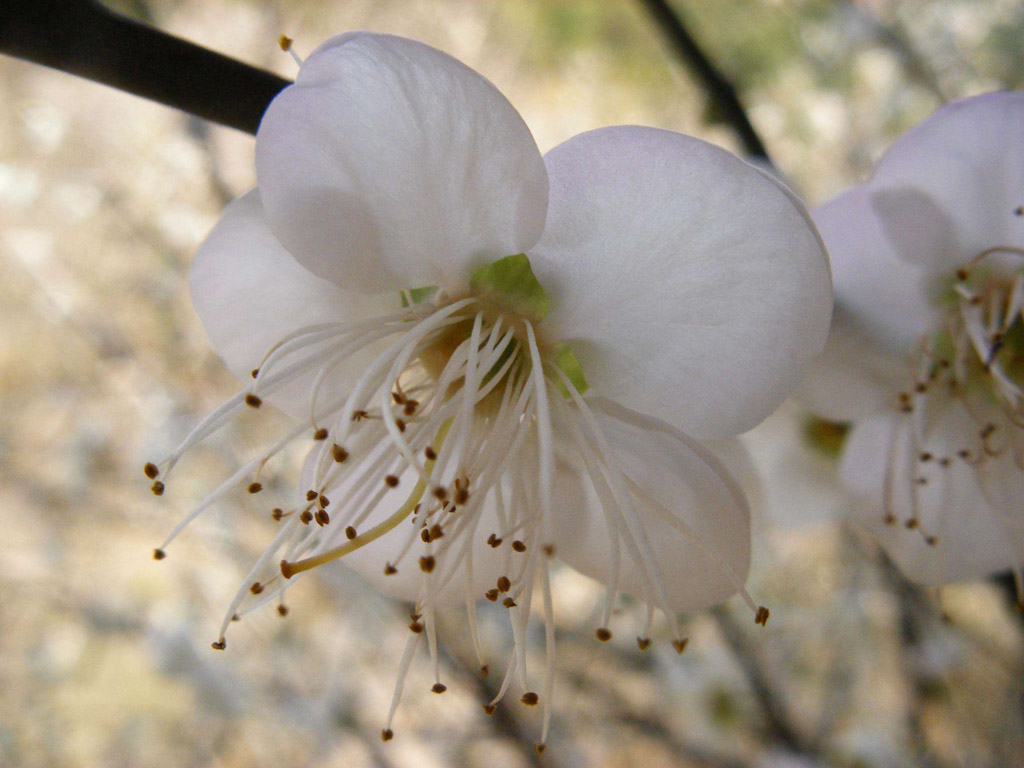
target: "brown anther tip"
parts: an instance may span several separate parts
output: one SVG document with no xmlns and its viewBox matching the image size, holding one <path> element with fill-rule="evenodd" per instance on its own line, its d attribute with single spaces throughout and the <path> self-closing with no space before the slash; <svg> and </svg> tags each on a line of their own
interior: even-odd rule
<svg viewBox="0 0 1024 768">
<path fill-rule="evenodd" d="M 222 637 L 211 644 L 211 648 L 215 650 L 224 650 L 226 647 L 226 639 Z"/>
<path fill-rule="evenodd" d="M 436 694 L 441 694 L 445 692 L 447 688 L 444 684 L 440 683 L 436 683 L 432 686 L 431 691 Z"/>
<path fill-rule="evenodd" d="M 333 458 L 335 462 L 342 463 L 347 459 L 349 454 L 345 448 L 336 444 L 335 443 L 332 447 Z"/>
<path fill-rule="evenodd" d="M 521 696 L 520 701 L 524 704 L 528 706 L 535 706 L 539 701 L 539 696 L 536 692 L 528 691 Z"/>
<path fill-rule="evenodd" d="M 535 743 L 534 747 L 538 755 L 542 754 L 546 748 L 546 744 L 542 743 Z"/>
<path fill-rule="evenodd" d="M 283 34 L 279 35 L 278 44 L 282 51 L 288 51 L 292 47 L 293 39 Z"/>
<path fill-rule="evenodd" d="M 485 664 L 479 668 L 479 673 L 483 676 L 487 676 L 489 673 L 489 665 Z"/>
<path fill-rule="evenodd" d="M 428 528 L 423 528 L 420 533 L 420 537 L 423 542 L 428 543 L 432 540 L 431 534 Z"/>
<path fill-rule="evenodd" d="M 262 400 L 257 396 L 251 393 L 250 393 L 245 396 L 245 403 L 250 407 L 257 409 L 262 405 Z"/>
<path fill-rule="evenodd" d="M 318 502 L 319 506 L 324 507 L 328 507 L 330 504 L 330 500 L 325 494 L 320 494 L 318 498 Z"/>
<path fill-rule="evenodd" d="M 436 486 L 432 491 L 432 495 L 439 500 L 444 501 L 447 497 L 447 489 L 442 486 Z"/>
<path fill-rule="evenodd" d="M 404 415 L 409 416 L 413 416 L 416 412 L 416 407 L 418 404 L 413 401 L 409 401 L 405 403 L 403 410 Z"/>
<path fill-rule="evenodd" d="M 443 527 L 439 524 L 433 524 L 430 529 L 430 535 L 432 540 L 443 538 L 444 534 Z"/>
<path fill-rule="evenodd" d="M 917 528 L 919 524 L 918 518 L 911 518 L 905 521 L 905 526 L 908 530 L 912 530 Z"/>
<path fill-rule="evenodd" d="M 682 638 L 673 640 L 671 644 L 678 654 L 682 654 L 685 650 L 688 644 L 689 640 L 688 638 Z"/>
<path fill-rule="evenodd" d="M 464 505 L 468 500 L 469 496 L 469 492 L 465 488 L 461 488 L 456 490 L 454 497 L 454 503 L 458 505 Z"/>
<path fill-rule="evenodd" d="M 927 545 L 935 548 L 938 544 L 938 540 L 937 536 L 933 535 L 928 535 L 925 539 Z"/>
<path fill-rule="evenodd" d="M 755 615 L 755 624 L 765 627 L 770 616 L 770 612 L 768 608 L 764 606 L 759 606 Z"/>
<path fill-rule="evenodd" d="M 925 451 L 920 453 L 918 458 L 922 462 L 928 462 L 933 459 L 933 455 L 929 452 Z"/>
<path fill-rule="evenodd" d="M 498 538 L 496 534 L 492 533 L 488 538 L 486 543 L 492 547 L 492 548 L 496 548 L 501 545 L 503 539 Z"/>
<path fill-rule="evenodd" d="M 388 487 L 393 488 L 397 487 L 399 484 L 399 478 L 394 475 L 387 475 L 384 480 L 385 483 Z"/>
<path fill-rule="evenodd" d="M 158 480 L 152 484 L 151 489 L 152 493 L 157 496 L 162 496 L 165 490 L 165 484 Z"/>
<path fill-rule="evenodd" d="M 1014 214 L 1018 216 L 1024 216 L 1024 206 L 1020 206 L 1015 209 L 1014 210 Z"/>
<path fill-rule="evenodd" d="M 505 576 L 502 576 L 497 579 L 496 585 L 499 592 L 504 593 L 509 591 L 511 587 L 511 582 L 509 578 Z"/>
<path fill-rule="evenodd" d="M 388 561 L 383 569 L 384 575 L 393 575 L 398 572 L 396 568 Z"/>
<path fill-rule="evenodd" d="M 499 593 L 497 589 L 493 589 L 485 591 L 484 595 L 486 599 L 492 602 L 496 602 L 498 597 Z"/>
<path fill-rule="evenodd" d="M 887 513 L 884 518 L 884 523 L 890 526 L 895 525 L 896 521 L 896 517 L 891 513 Z"/>
<path fill-rule="evenodd" d="M 504 607 L 509 608 L 516 607 L 517 605 L 513 598 L 509 597 L 504 599 L 502 603 Z"/>
<path fill-rule="evenodd" d="M 271 513 L 271 517 L 276 521 L 280 521 L 284 514 L 282 508 L 274 508 Z"/>
<path fill-rule="evenodd" d="M 966 269 L 960 268 L 962 269 L 957 269 L 955 273 L 956 279 L 960 281 L 964 281 L 968 278 L 969 274 Z"/>
<path fill-rule="evenodd" d="M 159 471 L 155 464 L 151 463 L 146 463 L 144 467 L 144 473 L 147 478 L 151 479 L 155 479 L 158 475 Z"/>
<path fill-rule="evenodd" d="M 482 707 L 485 713 L 489 716 L 493 716 L 497 708 L 496 704 L 483 704 Z"/>
<path fill-rule="evenodd" d="M 352 526 L 350 525 L 345 528 L 344 532 L 347 539 L 351 540 L 357 538 L 357 530 Z M 387 572 L 387 569 L 384 570 Z"/>
<path fill-rule="evenodd" d="M 416 620 L 413 620 L 408 626 L 411 632 L 418 634 L 422 632 L 424 628 L 423 624 Z"/>
<path fill-rule="evenodd" d="M 313 490 L 308 490 L 306 494 L 306 501 L 313 501 L 317 499 L 319 495 L 317 491 Z"/>
<path fill-rule="evenodd" d="M 329 434 L 328 428 L 320 428 L 316 429 L 313 435 L 313 439 L 317 441 L 321 441 L 326 440 Z"/>
<path fill-rule="evenodd" d="M 542 550 L 546 556 L 550 557 L 554 557 L 556 550 L 555 545 L 551 544 L 546 544 L 542 546 Z"/>
<path fill-rule="evenodd" d="M 166 558 L 166 553 L 162 548 L 157 548 L 153 550 L 153 559 L 158 561 Z"/>
<path fill-rule="evenodd" d="M 511 545 L 513 550 L 518 553 L 525 552 L 527 548 L 525 543 L 520 540 L 514 540 Z"/>
<path fill-rule="evenodd" d="M 433 461 L 437 459 L 437 454 L 435 450 L 431 446 L 427 446 L 424 452 L 426 457 L 429 461 Z"/>
<path fill-rule="evenodd" d="M 435 566 L 435 561 L 434 557 L 428 555 L 420 558 L 419 562 L 421 570 L 426 573 L 431 573 Z"/>
<path fill-rule="evenodd" d="M 651 639 L 648 637 L 637 637 L 636 639 L 639 650 L 644 651 L 650 647 L 651 643 Z"/>
<path fill-rule="evenodd" d="M 387 742 L 393 739 L 394 734 L 391 728 L 381 730 L 381 738 L 383 742 Z"/>
<path fill-rule="evenodd" d="M 359 421 L 369 416 L 368 412 L 362 409 L 353 411 L 351 418 L 352 421 Z"/>
<path fill-rule="evenodd" d="M 277 612 L 280 617 L 287 617 L 289 610 L 287 606 L 283 604 L 279 604 L 277 607 Z"/>
<path fill-rule="evenodd" d="M 328 513 L 321 509 L 314 514 L 314 518 L 318 524 L 322 527 L 328 525 L 330 522 L 330 517 Z"/>
<path fill-rule="evenodd" d="M 400 405 L 405 403 L 405 399 L 404 395 L 400 392 L 392 391 L 392 397 L 395 403 Z"/>
<path fill-rule="evenodd" d="M 259 374 L 259 368 L 255 368 L 250 371 L 251 378 L 256 379 Z"/>
<path fill-rule="evenodd" d="M 253 494 L 260 492 L 263 488 L 262 484 L 258 482 L 254 482 L 249 484 L 247 488 L 248 493 Z"/>
<path fill-rule="evenodd" d="M 308 510 L 306 510 L 301 513 L 300 518 L 301 522 L 305 524 L 309 524 L 313 519 L 313 514 Z"/>
<path fill-rule="evenodd" d="M 611 631 L 606 628 L 601 627 L 597 629 L 595 633 L 597 639 L 602 642 L 607 642 L 611 640 L 612 636 Z"/>
<path fill-rule="evenodd" d="M 241 620 L 241 616 L 237 613 L 232 615 L 231 620 L 233 622 L 240 622 Z"/>
<path fill-rule="evenodd" d="M 406 430 L 406 422 L 402 419 L 396 417 L 395 423 L 400 432 L 404 433 Z"/>
<path fill-rule="evenodd" d="M 264 588 L 262 584 L 258 582 L 255 582 L 251 585 L 250 590 L 252 594 L 257 595 L 263 592 Z"/>
<path fill-rule="evenodd" d="M 293 566 L 289 562 L 285 560 L 280 560 L 280 568 L 282 575 L 285 579 L 290 579 L 294 574 Z"/>
</svg>

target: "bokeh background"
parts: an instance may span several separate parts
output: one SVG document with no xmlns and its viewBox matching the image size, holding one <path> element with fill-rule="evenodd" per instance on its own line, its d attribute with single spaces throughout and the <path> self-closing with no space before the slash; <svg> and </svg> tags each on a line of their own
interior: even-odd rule
<svg viewBox="0 0 1024 768">
<path fill-rule="evenodd" d="M 568 570 L 555 574 L 560 656 L 551 747 L 538 757 L 539 714 L 511 699 L 490 719 L 480 709 L 499 680 L 480 678 L 457 614 L 449 618 L 443 662 L 449 692 L 435 697 L 425 665 L 414 667 L 390 744 L 379 739 L 404 638 L 407 607 L 381 597 L 340 566 L 325 568 L 290 592 L 286 620 L 270 607 L 233 626 L 227 652 L 210 651 L 222 613 L 246 570 L 275 528 L 267 513 L 290 473 L 266 475 L 264 495 L 232 497 L 194 524 L 157 564 L 150 555 L 176 521 L 254 445 L 267 420 L 243 419 L 196 451 L 163 499 L 153 498 L 141 470 L 236 386 L 209 348 L 189 302 L 186 278 L 191 255 L 227 201 L 253 185 L 253 139 L 101 86 L 8 58 L 0 62 L 0 766 L 345 766 L 786 766 L 1015 766 L 1024 764 L 1024 626 L 1002 590 L 993 584 L 957 585 L 933 594 L 905 583 L 858 532 L 842 523 L 849 502 L 836 490 L 833 452 L 841 432 L 809 421 L 791 404 L 745 438 L 763 474 L 751 590 L 773 613 L 763 630 L 737 599 L 712 614 L 687 618 L 691 642 L 683 657 L 673 652 L 663 626 L 652 649 L 641 655 L 633 641 L 637 611 L 625 601 L 608 645 L 594 640 L 600 588 Z M 1024 76 L 1024 6 L 1009 0 L 688 0 L 675 6 L 712 58 L 734 82 L 779 168 L 812 205 L 862 179 L 888 142 L 946 100 L 1020 84 Z M 112 7 L 231 56 L 293 77 L 296 67 L 275 43 L 286 32 L 303 54 L 333 33 L 361 27 L 422 39 L 462 59 L 494 82 L 522 112 L 543 151 L 584 129 L 633 122 L 678 130 L 739 149 L 640 3 L 629 0 L 137 0 Z M 482 633 L 495 661 L 509 648 L 502 613 L 482 611 Z"/>
</svg>

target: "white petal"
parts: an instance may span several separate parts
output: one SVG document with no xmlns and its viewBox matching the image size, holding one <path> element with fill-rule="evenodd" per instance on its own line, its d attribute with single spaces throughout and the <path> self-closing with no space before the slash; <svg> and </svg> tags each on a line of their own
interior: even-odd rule
<svg viewBox="0 0 1024 768">
<path fill-rule="evenodd" d="M 621 544 L 618 589 L 645 600 L 652 597 L 644 587 L 644 570 L 655 569 L 664 585 L 670 612 L 688 612 L 704 609 L 734 595 L 748 575 L 750 551 L 750 515 L 743 493 L 720 460 L 699 444 L 668 425 L 594 398 L 588 398 L 619 468 L 664 511 L 659 512 L 652 503 L 639 503 L 628 527 L 636 541 L 647 540 L 642 564 L 630 555 L 625 543 Z M 555 515 L 551 526 L 560 558 L 583 573 L 608 584 L 614 567 L 608 529 L 594 487 L 584 475 L 564 471 L 557 477 Z M 693 532 L 690 537 L 665 519 L 668 515 Z"/>
<path fill-rule="evenodd" d="M 883 202 L 898 202 L 889 209 L 879 208 L 883 216 L 892 218 L 887 230 L 901 230 L 894 242 L 905 258 L 914 259 L 932 271 L 948 271 L 963 265 L 966 261 L 992 245 L 1024 247 L 1024 218 L 1014 212 L 1024 203 L 1024 93 L 993 93 L 948 104 L 898 140 L 882 158 L 869 185 Z M 943 214 L 955 247 L 945 247 L 935 241 L 934 226 Z M 917 190 L 918 196 L 909 195 L 907 189 Z"/>
<path fill-rule="evenodd" d="M 258 366 L 268 349 L 287 334 L 307 325 L 365 319 L 387 311 L 389 302 L 397 306 L 397 296 L 373 297 L 347 292 L 307 271 L 291 258 L 271 232 L 264 217 L 258 192 L 251 191 L 230 204 L 195 256 L 190 270 L 190 285 L 193 303 L 213 347 L 237 377 L 249 381 L 251 370 Z M 308 413 L 308 396 L 312 374 L 269 396 L 269 401 L 293 415 L 304 416 Z M 344 385 L 347 378 L 343 367 L 324 390 L 324 396 Z"/>
<path fill-rule="evenodd" d="M 551 182 L 551 201 L 545 234 L 531 256 L 534 269 L 552 299 L 552 309 L 543 329 L 571 346 L 594 390 L 700 437 L 730 436 L 754 426 L 780 403 L 824 344 L 832 304 L 828 268 L 821 243 L 803 208 L 781 186 L 727 152 L 702 141 L 663 130 L 617 126 L 582 134 L 555 148 L 545 157 Z"/>
<path fill-rule="evenodd" d="M 831 265 L 836 304 L 844 309 L 844 318 L 881 347 L 903 354 L 917 347 L 921 337 L 933 323 L 933 313 L 927 301 L 927 272 L 901 258 L 885 235 L 869 200 L 869 190 L 864 186 L 858 186 L 811 212 L 827 248 Z"/>
<path fill-rule="evenodd" d="M 919 447 L 912 444 L 907 430 L 892 416 L 881 415 L 858 423 L 847 442 L 842 464 L 843 481 L 858 497 L 855 518 L 874 534 L 907 577 L 924 584 L 937 585 L 974 579 L 1024 563 L 1024 533 L 1021 529 L 1019 508 L 998 509 L 992 506 L 981 491 L 973 467 L 956 457 L 956 451 L 968 444 L 977 432 L 977 423 L 958 405 L 951 404 L 936 416 L 935 425 Z M 892 508 L 897 518 L 895 525 L 884 524 L 883 498 L 887 462 L 891 458 L 894 479 Z M 907 528 L 905 522 L 913 516 L 914 504 L 910 494 L 915 488 L 918 494 L 917 506 L 921 530 Z M 995 470 L 1021 483 L 1021 471 L 1010 465 Z M 937 458 L 924 464 L 914 461 L 919 451 L 927 451 Z M 928 546 L 923 533 L 937 537 L 936 546 Z M 944 469 L 936 459 L 949 456 L 952 462 Z M 925 485 L 913 485 L 914 477 L 928 478 Z M 1018 501 L 1024 493 L 1019 487 L 1014 496 Z"/>
<path fill-rule="evenodd" d="M 358 33 L 329 40 L 306 60 L 295 83 L 276 97 L 264 115 L 257 138 L 256 161 L 260 191 L 274 232 L 301 264 L 322 277 L 363 292 L 441 285 L 452 294 L 464 289 L 473 264 L 525 251 L 537 241 L 543 228 L 547 203 L 547 177 L 538 149 L 520 115 L 488 81 L 453 58 L 420 43 L 385 35 Z"/>
</svg>

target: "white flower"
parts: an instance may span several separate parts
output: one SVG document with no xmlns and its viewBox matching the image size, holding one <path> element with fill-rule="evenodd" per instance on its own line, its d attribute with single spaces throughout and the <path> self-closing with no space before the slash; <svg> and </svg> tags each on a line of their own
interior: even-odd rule
<svg viewBox="0 0 1024 768">
<path fill-rule="evenodd" d="M 1024 279 L 1024 94 L 995 93 L 947 105 L 897 141 L 881 159 L 871 179 L 816 211 L 815 217 L 831 255 L 837 301 L 833 332 L 821 365 L 807 383 L 813 408 L 828 418 L 855 421 L 841 462 L 844 481 L 861 498 L 857 518 L 877 534 L 888 552 L 911 579 L 934 585 L 979 577 L 994 571 L 1024 566 L 1024 325 L 1021 318 Z"/>
<path fill-rule="evenodd" d="M 216 349 L 249 386 L 200 425 L 165 461 L 146 467 L 159 492 L 179 457 L 246 406 L 268 401 L 299 419 L 296 429 L 259 454 L 197 508 L 190 519 L 240 483 L 258 491 L 259 468 L 291 440 L 313 440 L 293 509 L 275 511 L 282 527 L 228 608 L 228 618 L 282 593 L 302 572 L 340 557 L 384 592 L 415 602 L 409 645 L 401 663 L 395 705 L 420 634 L 426 634 L 436 674 L 435 609 L 448 604 L 466 605 L 475 641 L 474 602 L 484 596 L 508 605 L 515 643 L 501 691 L 518 684 L 527 704 L 539 699 L 529 688 L 523 639 L 534 601 L 540 602 L 549 642 L 541 699 L 548 706 L 554 645 L 548 566 L 554 556 L 607 584 L 608 597 L 598 635 L 603 640 L 616 592 L 630 592 L 651 606 L 639 642 L 646 648 L 654 609 L 664 611 L 681 651 L 676 613 L 704 608 L 741 591 L 748 568 L 750 528 L 746 499 L 722 462 L 694 438 L 727 438 L 756 424 L 782 400 L 826 339 L 831 303 L 828 267 L 819 238 L 802 206 L 778 184 L 718 147 L 668 131 L 636 127 L 609 128 L 577 136 L 542 158 L 520 116 L 490 83 L 452 58 L 420 43 L 358 32 L 329 40 L 303 64 L 296 83 L 277 96 L 264 117 L 255 145 L 258 188 L 231 204 L 195 258 L 191 279 L 194 304 Z"/>
</svg>

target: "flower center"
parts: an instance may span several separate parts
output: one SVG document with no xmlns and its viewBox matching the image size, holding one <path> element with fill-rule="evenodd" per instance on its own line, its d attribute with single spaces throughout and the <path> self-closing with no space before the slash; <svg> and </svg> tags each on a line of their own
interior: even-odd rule
<svg viewBox="0 0 1024 768">
<path fill-rule="evenodd" d="M 885 482 L 885 523 L 895 525 L 900 516 L 905 527 L 920 531 L 928 545 L 937 545 L 936 514 L 931 514 L 923 495 L 934 485 L 948 485 L 951 468 L 957 463 L 969 464 L 976 476 L 1014 451 L 1024 431 L 1024 271 L 1007 261 L 1024 259 L 1024 251 L 1010 247 L 987 249 L 954 274 L 937 293 L 936 303 L 941 320 L 930 336 L 923 337 L 909 388 L 897 394 L 896 409 L 905 416 L 892 438 Z M 1014 459 L 1013 470 L 1024 469 L 1020 460 Z M 897 480 L 903 481 L 904 490 L 897 489 Z M 909 497 L 901 504 L 896 496 Z M 945 505 L 949 494 L 940 494 Z"/>
</svg>

